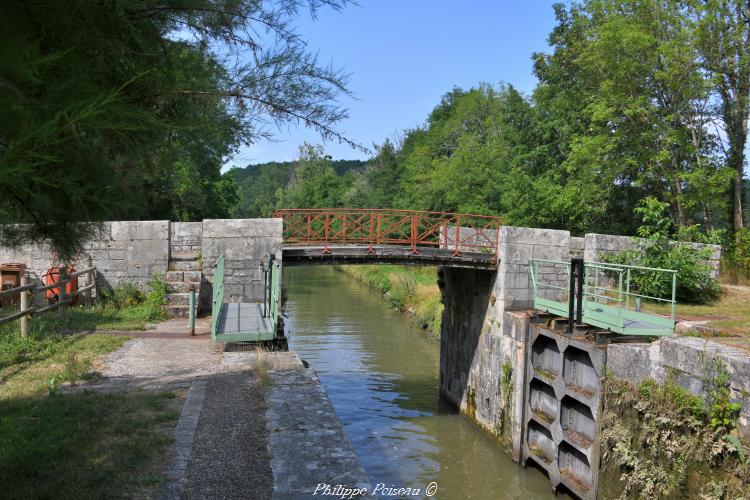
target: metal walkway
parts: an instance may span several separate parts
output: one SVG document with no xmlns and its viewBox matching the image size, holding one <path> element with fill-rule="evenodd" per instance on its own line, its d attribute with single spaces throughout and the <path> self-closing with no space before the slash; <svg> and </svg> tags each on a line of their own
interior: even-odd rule
<svg viewBox="0 0 750 500">
<path fill-rule="evenodd" d="M 603 263 L 585 263 L 579 259 L 582 268 L 580 277 L 576 277 L 572 262 L 535 259 L 531 263 L 531 274 L 534 292 L 534 308 L 567 318 L 575 318 L 577 322 L 608 330 L 623 335 L 654 336 L 674 335 L 676 302 L 675 297 L 677 272 L 673 270 Z M 671 298 L 649 296 L 639 293 L 637 283 L 645 279 L 658 280 L 671 287 Z M 641 311 L 642 303 L 670 303 L 671 315 L 667 316 Z M 578 286 L 573 286 L 574 278 L 578 279 Z"/>
<path fill-rule="evenodd" d="M 264 258 L 263 269 L 265 278 L 264 297 L 263 302 L 231 303 L 224 303 L 224 256 L 218 260 L 214 270 L 213 279 L 212 324 L 212 339 L 217 342 L 232 342 L 265 341 L 276 339 L 278 334 L 280 303 L 281 267 L 277 261 L 268 256 Z"/>
</svg>

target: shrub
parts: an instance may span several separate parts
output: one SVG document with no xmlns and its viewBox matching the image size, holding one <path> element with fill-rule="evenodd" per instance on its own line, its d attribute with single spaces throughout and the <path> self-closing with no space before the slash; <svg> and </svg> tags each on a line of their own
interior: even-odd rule
<svg viewBox="0 0 750 500">
<path fill-rule="evenodd" d="M 392 306 L 402 310 L 406 309 L 416 293 L 416 282 L 413 277 L 404 275 L 397 275 L 391 287 L 389 300 Z"/>
<path fill-rule="evenodd" d="M 125 283 L 111 290 L 107 290 L 102 293 L 102 299 L 105 305 L 116 309 L 120 309 L 140 305 L 145 299 L 145 294 L 131 283 Z"/>
<path fill-rule="evenodd" d="M 158 321 L 167 319 L 165 306 L 166 302 L 166 296 L 169 290 L 163 279 L 163 275 L 156 273 L 148 283 L 149 293 L 145 296 L 144 305 L 146 310 L 145 319 L 149 321 Z"/>
<path fill-rule="evenodd" d="M 678 301 L 693 303 L 706 303 L 716 298 L 720 291 L 719 283 L 711 277 L 711 267 L 706 264 L 712 253 L 710 248 L 695 249 L 690 243 L 682 241 L 671 241 L 668 231 L 672 221 L 666 213 L 668 205 L 653 198 L 646 198 L 636 210 L 643 218 L 643 224 L 638 231 L 640 238 L 639 249 L 603 257 L 606 262 L 655 268 L 673 269 L 677 271 L 677 280 L 676 297 Z M 672 274 L 645 271 L 637 272 L 631 273 L 631 283 L 641 294 L 661 298 L 670 298 L 672 290 Z M 696 230 L 694 226 L 677 232 L 683 238 Z"/>
<path fill-rule="evenodd" d="M 145 321 L 160 321 L 167 318 L 165 307 L 168 288 L 161 274 L 155 274 L 148 283 L 148 292 L 143 292 L 131 283 L 125 283 L 102 294 L 104 308 L 119 310 L 127 310 L 129 315 L 140 318 Z"/>
</svg>

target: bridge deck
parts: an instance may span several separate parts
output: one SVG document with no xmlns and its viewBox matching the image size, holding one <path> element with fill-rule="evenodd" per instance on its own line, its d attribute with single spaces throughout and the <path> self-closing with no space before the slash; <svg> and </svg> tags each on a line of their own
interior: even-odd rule
<svg viewBox="0 0 750 500">
<path fill-rule="evenodd" d="M 263 316 L 263 303 L 226 303 L 221 306 L 217 323 L 215 340 L 227 342 L 254 341 L 272 340 L 275 336 L 273 324 L 269 318 Z"/>
<path fill-rule="evenodd" d="M 323 253 L 326 247 L 322 245 L 285 244 L 282 251 L 284 266 L 319 264 L 343 265 L 350 264 L 388 264 L 423 265 L 496 270 L 498 261 L 494 253 L 462 252 L 456 256 L 452 250 L 448 249 L 418 247 L 418 253 L 414 254 L 410 246 L 382 245 L 373 246 L 371 253 L 369 245 L 328 245 L 328 253 Z"/>
</svg>

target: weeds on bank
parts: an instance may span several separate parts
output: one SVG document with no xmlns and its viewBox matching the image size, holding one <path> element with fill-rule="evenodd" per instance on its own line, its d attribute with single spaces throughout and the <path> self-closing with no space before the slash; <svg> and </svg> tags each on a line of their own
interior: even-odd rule
<svg viewBox="0 0 750 500">
<path fill-rule="evenodd" d="M 383 265 L 361 266 L 340 266 L 340 270 L 383 293 L 391 306 L 398 310 L 410 313 L 415 322 L 434 335 L 439 335 L 440 331 L 443 308 L 439 289 L 437 285 L 437 273 L 435 268 L 428 267 L 420 268 L 390 265 Z"/>
<path fill-rule="evenodd" d="M 750 453 L 734 429 L 739 410 L 738 406 L 729 402 L 728 379 L 725 368 L 720 361 L 705 364 L 705 385 L 709 390 L 705 400 L 695 396 L 674 383 L 674 374 L 670 375 L 663 386 L 652 380 L 646 380 L 636 387 L 624 382 L 608 378 L 605 385 L 606 399 L 602 430 L 602 468 L 614 468 L 619 474 L 623 497 L 635 495 L 654 497 L 687 496 L 705 498 L 742 498 L 750 488 Z"/>
</svg>

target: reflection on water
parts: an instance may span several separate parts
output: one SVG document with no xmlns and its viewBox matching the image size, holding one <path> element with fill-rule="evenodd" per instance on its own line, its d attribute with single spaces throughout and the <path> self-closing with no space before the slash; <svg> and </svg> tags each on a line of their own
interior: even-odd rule
<svg viewBox="0 0 750 500">
<path fill-rule="evenodd" d="M 495 441 L 468 421 L 440 403 L 438 396 L 439 368 L 439 342 L 412 325 L 404 316 L 391 310 L 376 292 L 328 266 L 290 267 L 284 270 L 283 284 L 287 290 L 286 321 L 291 350 L 297 351 L 317 372 L 372 483 L 424 489 L 432 481 L 436 481 L 440 487 L 435 498 L 448 499 L 551 498 L 551 484 L 538 470 L 523 468 L 512 462 Z"/>
</svg>

